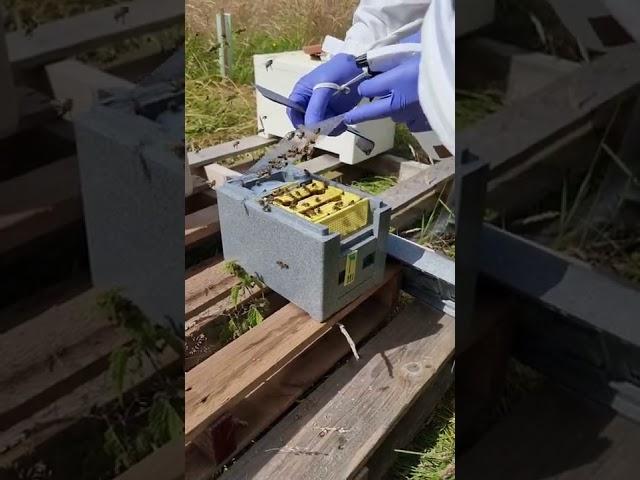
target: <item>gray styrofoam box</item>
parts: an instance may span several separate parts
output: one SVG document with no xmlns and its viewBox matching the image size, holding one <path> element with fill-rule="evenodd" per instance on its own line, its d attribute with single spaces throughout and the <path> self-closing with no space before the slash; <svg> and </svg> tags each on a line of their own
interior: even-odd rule
<svg viewBox="0 0 640 480">
<path fill-rule="evenodd" d="M 304 310 L 316 320 L 323 321 L 366 291 L 383 282 L 386 254 L 386 242 L 389 228 L 391 208 L 375 197 L 368 197 L 360 192 L 290 166 L 273 174 L 268 181 L 304 181 L 316 179 L 369 199 L 370 225 L 343 239 L 339 234 L 331 233 L 327 227 L 309 221 L 274 205 L 266 212 L 258 202 L 259 195 L 250 189 L 256 182 L 256 175 L 249 175 L 230 180 L 217 190 L 218 204 L 224 255 L 225 260 L 238 262 L 247 272 L 259 276 L 267 286 Z M 353 252 L 357 252 L 355 279 L 346 286 L 342 278 L 348 255 Z"/>
<path fill-rule="evenodd" d="M 184 289 L 176 287 L 184 283 L 184 159 L 180 153 L 184 151 L 183 140 L 183 108 L 176 105 L 182 94 L 168 85 L 165 92 L 162 87 L 130 93 L 136 97 L 135 108 L 130 108 L 128 93 L 106 105 L 97 106 L 76 119 L 75 123 L 83 202 L 93 284 L 99 288 L 119 288 L 154 322 L 167 324 L 169 320 L 180 329 L 184 320 Z M 166 108 L 168 101 L 173 102 L 173 110 Z"/>
</svg>

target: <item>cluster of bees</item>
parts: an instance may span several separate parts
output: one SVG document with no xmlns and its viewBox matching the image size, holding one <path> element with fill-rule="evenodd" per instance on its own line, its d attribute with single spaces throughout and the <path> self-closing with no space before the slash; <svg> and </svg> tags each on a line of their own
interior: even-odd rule
<svg viewBox="0 0 640 480">
<path fill-rule="evenodd" d="M 290 163 L 298 163 L 309 159 L 313 152 L 315 147 L 315 140 L 320 129 L 307 136 L 304 130 L 300 130 L 289 132 L 278 145 L 277 147 L 268 154 L 271 158 L 267 161 L 267 165 L 260 169 L 256 173 L 259 179 L 269 177 L 274 169 L 278 170 L 284 168 Z"/>
<path fill-rule="evenodd" d="M 310 219 L 316 219 L 341 210 L 356 203 L 356 197 L 351 194 L 347 194 L 334 187 L 332 192 L 328 192 L 326 183 L 315 180 L 310 183 L 305 185 L 298 185 L 282 187 L 274 191 L 268 195 L 259 199 L 258 203 L 263 207 L 263 211 L 271 211 L 271 205 L 276 204 L 296 213 L 301 214 Z"/>
</svg>

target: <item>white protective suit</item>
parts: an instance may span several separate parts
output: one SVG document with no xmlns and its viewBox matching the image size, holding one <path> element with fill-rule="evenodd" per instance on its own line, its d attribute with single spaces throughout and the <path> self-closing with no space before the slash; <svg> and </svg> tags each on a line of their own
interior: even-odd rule
<svg viewBox="0 0 640 480">
<path fill-rule="evenodd" d="M 371 45 L 388 36 L 398 29 L 420 18 L 424 18 L 421 35 L 422 41 L 422 50 L 418 91 L 421 105 L 430 125 L 450 152 L 455 152 L 455 14 L 453 4 L 454 0 L 362 0 L 354 13 L 353 25 L 346 34 L 344 52 L 357 55 L 367 52 Z M 413 134 L 421 142 L 421 133 Z"/>
</svg>

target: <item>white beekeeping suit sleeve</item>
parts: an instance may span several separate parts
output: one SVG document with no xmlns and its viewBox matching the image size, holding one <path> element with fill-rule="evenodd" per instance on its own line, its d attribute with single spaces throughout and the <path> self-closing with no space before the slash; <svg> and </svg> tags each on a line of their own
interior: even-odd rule
<svg viewBox="0 0 640 480">
<path fill-rule="evenodd" d="M 423 18 L 432 0 L 362 0 L 353 14 L 353 26 L 346 32 L 344 52 L 356 55 L 366 52 L 374 42 L 387 37 L 391 33 L 417 19 Z"/>
<path fill-rule="evenodd" d="M 374 43 L 386 38 L 395 31 L 420 18 L 424 18 L 422 29 L 422 50 L 418 91 L 421 105 L 430 125 L 446 148 L 451 152 L 455 152 L 455 14 L 452 0 L 362 0 L 354 13 L 353 24 L 347 33 L 342 51 L 355 55 L 361 54 L 368 50 Z M 425 135 L 418 133 L 414 136 L 424 147 L 427 142 Z"/>
<path fill-rule="evenodd" d="M 422 28 L 422 49 L 418 91 L 421 105 L 431 126 L 445 146 L 451 153 L 455 152 L 455 13 L 452 0 L 433 0 L 432 4 L 427 13 Z"/>
</svg>

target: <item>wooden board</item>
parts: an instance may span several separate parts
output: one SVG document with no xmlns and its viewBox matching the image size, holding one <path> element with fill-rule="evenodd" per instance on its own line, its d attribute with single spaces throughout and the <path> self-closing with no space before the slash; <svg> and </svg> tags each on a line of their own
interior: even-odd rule
<svg viewBox="0 0 640 480">
<path fill-rule="evenodd" d="M 184 460 L 184 443 L 180 437 L 164 445 L 133 466 L 125 472 L 115 478 L 115 480 L 138 480 L 142 479 L 165 480 L 180 480 L 184 478 L 185 467 Z"/>
<path fill-rule="evenodd" d="M 217 205 L 212 205 L 185 216 L 185 246 L 189 247 L 200 241 L 213 236 L 218 233 L 220 228 L 218 210 Z"/>
<path fill-rule="evenodd" d="M 595 110 L 615 101 L 621 96 L 630 96 L 640 88 L 640 46 L 634 44 L 614 51 L 570 73 L 530 96 L 514 103 L 458 133 L 456 140 L 457 157 L 466 149 L 475 155 L 490 162 L 492 176 L 497 176 L 529 158 L 538 150 L 566 135 L 569 131 L 591 121 L 591 115 Z"/>
<path fill-rule="evenodd" d="M 103 406 L 117 399 L 117 394 L 113 386 L 113 381 L 109 372 L 104 372 L 93 379 L 79 386 L 66 395 L 50 403 L 30 417 L 23 420 L 4 430 L 0 436 L 0 467 L 9 465 L 18 458 L 28 452 L 89 414 L 94 407 Z M 125 391 L 134 388 L 153 376 L 157 371 L 145 360 L 141 373 L 136 376 L 131 376 L 125 386 Z M 179 360 L 173 351 L 167 349 L 159 361 L 160 366 L 166 366 Z"/>
<path fill-rule="evenodd" d="M 114 41 L 179 24 L 184 17 L 184 4 L 170 0 L 139 0 L 128 2 L 49 22 L 39 26 L 28 36 L 22 31 L 11 32 L 6 36 L 9 58 L 14 68 L 23 69 L 36 67 L 69 57 Z M 128 12 L 120 19 L 114 17 L 124 7 L 128 7 Z"/>
<path fill-rule="evenodd" d="M 199 434 L 203 432 L 209 423 L 239 403 L 249 392 L 315 341 L 329 331 L 334 324 L 340 321 L 374 293 L 376 289 L 364 294 L 323 323 L 315 322 L 303 311 L 294 305 L 289 304 L 272 315 L 260 324 L 188 372 L 185 383 L 186 394 L 185 399 L 186 417 L 185 434 L 187 442 L 191 441 Z M 396 265 L 389 267 L 385 275 L 385 284 L 398 274 L 399 269 Z"/>
<path fill-rule="evenodd" d="M 61 101 L 72 100 L 72 110 L 66 115 L 70 118 L 74 118 L 78 115 L 91 109 L 95 102 L 97 91 L 115 88 L 124 89 L 132 89 L 135 84 L 73 59 L 50 64 L 45 67 L 50 87 L 55 98 Z"/>
<path fill-rule="evenodd" d="M 348 479 L 355 477 L 366 464 L 372 454 L 421 395 L 433 384 L 442 368 L 448 365 L 454 350 L 454 319 L 415 303 L 408 307 L 361 349 L 359 361 L 352 359 L 324 382 L 271 430 L 257 442 L 223 475 L 223 479 L 250 478 L 254 480 L 271 478 Z"/>
<path fill-rule="evenodd" d="M 82 211 L 78 166 L 76 157 L 68 157 L 6 181 L 0 184 L 0 253 L 4 253 L 33 239 L 81 219 Z"/>
<path fill-rule="evenodd" d="M 234 156 L 250 152 L 276 143 L 280 139 L 274 138 L 267 138 L 257 135 L 245 137 L 236 141 L 232 141 L 205 148 L 196 152 L 188 152 L 188 163 L 191 168 L 195 168 L 200 167 L 227 159 Z"/>
<path fill-rule="evenodd" d="M 334 328 L 302 353 L 293 359 L 229 411 L 228 416 L 232 421 L 217 423 L 201 435 L 207 437 L 207 454 L 205 458 L 199 450 L 191 445 L 187 447 L 187 480 L 206 480 L 221 465 L 225 463 L 257 437 L 285 412 L 310 387 L 335 366 L 337 362 L 351 351 L 342 333 Z M 358 344 L 383 324 L 387 320 L 399 294 L 400 276 L 382 292 L 378 292 L 342 321 L 354 342 Z"/>
<path fill-rule="evenodd" d="M 185 277 L 185 321 L 201 312 L 209 306 L 217 302 L 226 296 L 233 285 L 237 284 L 237 279 L 226 272 L 224 260 L 221 256 L 217 256 L 187 270 Z"/>
<path fill-rule="evenodd" d="M 623 480 L 636 478 L 640 467 L 638 448 L 640 444 L 640 425 L 628 420 L 605 407 L 547 384 L 514 407 L 513 411 L 501 420 L 474 446 L 457 459 L 456 468 L 459 478 L 502 480 L 518 478 L 524 480 L 576 480 L 590 478 L 606 480 Z"/>
<path fill-rule="evenodd" d="M 5 359 L 0 365 L 0 430 L 4 430 L 66 393 L 106 368 L 110 352 L 127 341 L 125 333 L 112 325 L 105 314 L 97 309 L 98 291 L 93 289 L 69 301 L 53 307 L 29 321 L 21 324 L 0 336 L 0 349 Z"/>
<path fill-rule="evenodd" d="M 432 195 L 434 191 L 440 187 L 443 187 L 446 182 L 453 179 L 455 171 L 455 164 L 453 160 L 449 159 L 427 167 L 425 170 L 420 172 L 406 180 L 400 182 L 393 187 L 380 194 L 379 197 L 395 211 L 399 211 L 417 202 L 424 200 L 425 197 Z"/>
</svg>

